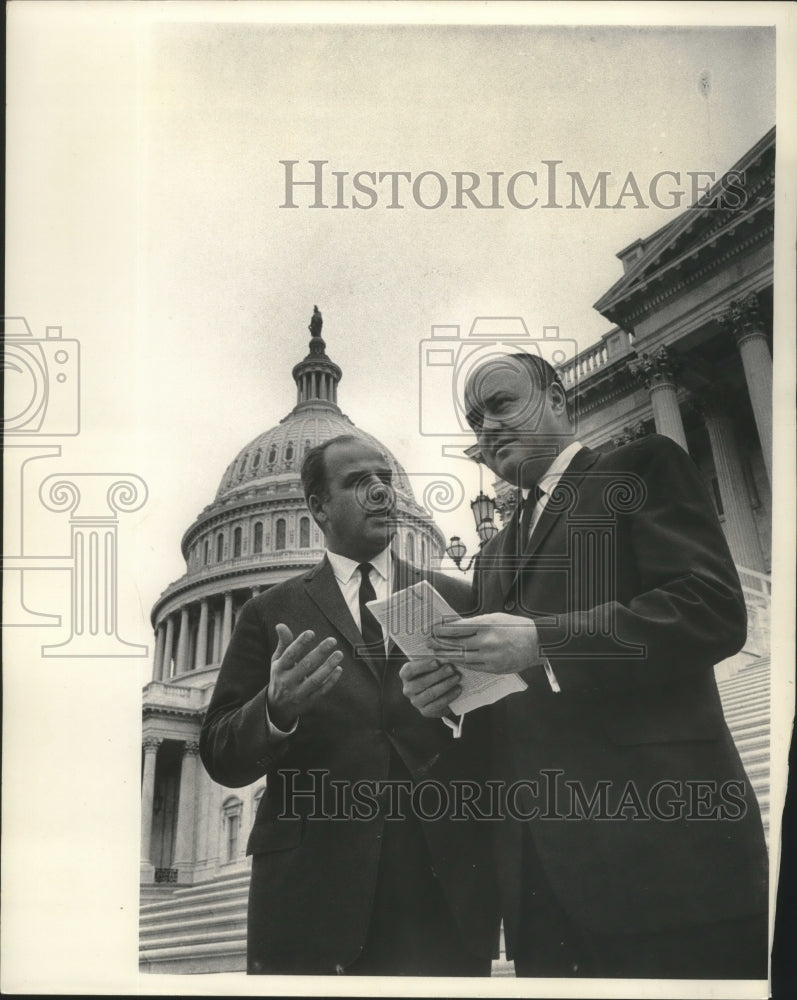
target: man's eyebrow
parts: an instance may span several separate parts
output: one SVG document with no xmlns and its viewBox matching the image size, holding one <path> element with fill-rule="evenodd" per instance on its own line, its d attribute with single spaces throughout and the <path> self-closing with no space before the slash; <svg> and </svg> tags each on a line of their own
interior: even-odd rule
<svg viewBox="0 0 797 1000">
<path fill-rule="evenodd" d="M 498 387 L 480 398 L 478 405 L 474 403 L 467 407 L 466 412 L 466 417 L 470 422 L 472 417 L 480 417 L 486 409 L 505 398 L 515 398 L 510 391 L 502 387 Z"/>
<path fill-rule="evenodd" d="M 389 467 L 378 468 L 370 468 L 366 470 L 353 470 L 344 477 L 343 482 L 344 485 L 355 484 L 368 478 L 373 475 L 383 478 L 391 479 L 393 473 Z"/>
</svg>

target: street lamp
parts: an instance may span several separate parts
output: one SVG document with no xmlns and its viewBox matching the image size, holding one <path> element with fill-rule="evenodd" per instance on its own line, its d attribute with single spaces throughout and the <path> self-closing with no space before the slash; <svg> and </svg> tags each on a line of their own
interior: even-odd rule
<svg viewBox="0 0 797 1000">
<path fill-rule="evenodd" d="M 496 505 L 495 500 L 480 491 L 478 495 L 470 504 L 480 542 L 479 549 L 499 531 L 493 519 Z M 478 552 L 472 556 L 465 568 L 460 565 L 467 552 L 467 548 L 459 536 L 452 536 L 446 549 L 446 553 L 463 573 L 469 571 Z"/>
</svg>

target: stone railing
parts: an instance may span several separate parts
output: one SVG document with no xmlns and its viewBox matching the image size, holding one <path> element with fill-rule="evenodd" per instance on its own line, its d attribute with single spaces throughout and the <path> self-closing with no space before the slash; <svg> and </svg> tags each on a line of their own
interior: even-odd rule
<svg viewBox="0 0 797 1000">
<path fill-rule="evenodd" d="M 617 328 L 602 336 L 598 342 L 579 352 L 573 359 L 558 366 L 558 370 L 565 388 L 574 388 L 619 358 L 632 352 L 633 336 L 622 329 Z"/>
<path fill-rule="evenodd" d="M 147 706 L 151 708 L 177 708 L 185 710 L 198 710 L 202 708 L 206 692 L 198 688 L 189 688 L 171 684 L 167 684 L 157 681 L 152 681 L 145 688 Z"/>
</svg>

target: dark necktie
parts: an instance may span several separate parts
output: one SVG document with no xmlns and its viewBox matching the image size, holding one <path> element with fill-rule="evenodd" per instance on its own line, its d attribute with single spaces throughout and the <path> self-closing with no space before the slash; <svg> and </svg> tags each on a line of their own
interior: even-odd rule
<svg viewBox="0 0 797 1000">
<path fill-rule="evenodd" d="M 386 662 L 386 655 L 383 631 L 377 619 L 367 606 L 367 602 L 374 600 L 376 596 L 374 588 L 370 580 L 370 573 L 373 567 L 370 563 L 366 563 L 358 565 L 361 575 L 361 579 L 359 591 L 359 602 L 361 626 L 360 630 L 371 658 L 383 666 Z"/>
<path fill-rule="evenodd" d="M 531 522 L 534 510 L 540 499 L 545 496 L 545 492 L 536 483 L 530 490 L 523 504 L 520 521 L 520 545 L 521 549 L 525 548 L 529 540 L 529 534 Z"/>
</svg>

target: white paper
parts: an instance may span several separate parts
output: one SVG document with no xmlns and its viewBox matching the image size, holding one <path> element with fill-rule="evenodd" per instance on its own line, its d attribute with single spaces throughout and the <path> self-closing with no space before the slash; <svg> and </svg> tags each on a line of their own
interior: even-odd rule
<svg viewBox="0 0 797 1000">
<path fill-rule="evenodd" d="M 386 633 L 409 659 L 424 659 L 434 655 L 430 643 L 433 627 L 447 621 L 460 620 L 460 616 L 428 581 L 424 580 L 412 586 L 391 594 L 386 600 L 369 603 L 369 607 Z M 449 706 L 455 714 L 464 714 L 484 705 L 491 704 L 510 694 L 526 689 L 527 685 L 517 674 L 496 674 L 470 669 L 454 657 L 451 661 L 461 669 L 462 694 Z"/>
</svg>

